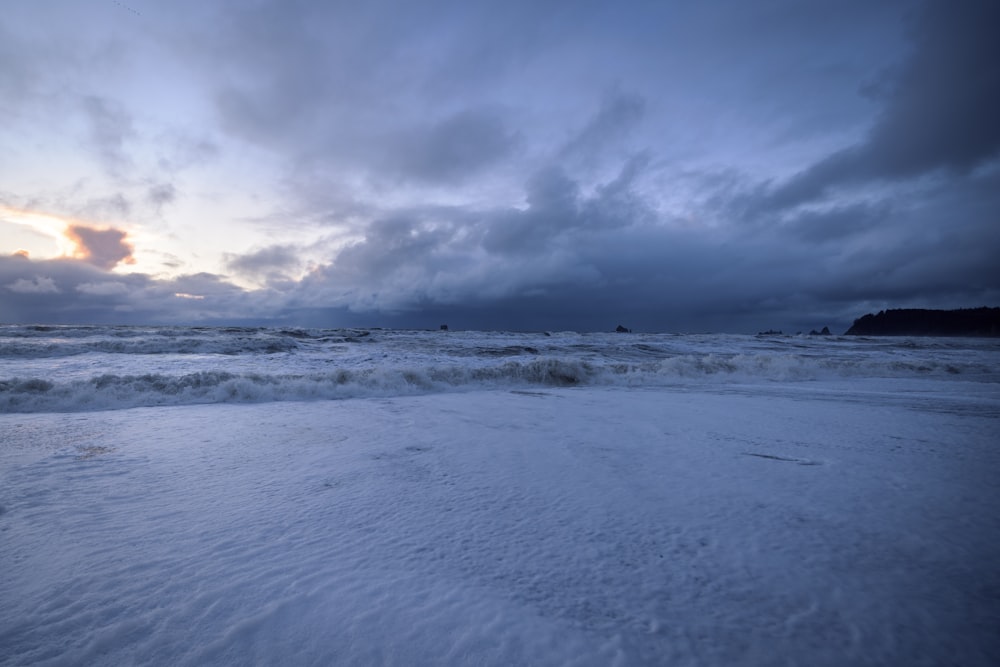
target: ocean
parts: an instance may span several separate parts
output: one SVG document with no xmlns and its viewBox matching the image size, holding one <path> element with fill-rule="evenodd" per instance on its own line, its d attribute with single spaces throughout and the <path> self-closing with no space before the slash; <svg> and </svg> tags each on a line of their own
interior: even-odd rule
<svg viewBox="0 0 1000 667">
<path fill-rule="evenodd" d="M 242 328 L 0 325 L 0 665 L 150 664 L 443 665 L 996 665 L 1000 657 L 1000 340 L 990 339 Z"/>
</svg>

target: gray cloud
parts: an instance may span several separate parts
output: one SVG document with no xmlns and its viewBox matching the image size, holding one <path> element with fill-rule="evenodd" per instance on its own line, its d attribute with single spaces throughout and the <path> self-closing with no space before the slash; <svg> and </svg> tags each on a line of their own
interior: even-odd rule
<svg viewBox="0 0 1000 667">
<path fill-rule="evenodd" d="M 107 280 L 102 282 L 88 283 L 84 283 L 76 286 L 75 289 L 80 293 L 96 296 L 116 296 L 125 295 L 129 292 L 128 287 L 124 282 L 113 280 Z"/>
<path fill-rule="evenodd" d="M 72 197 L 77 204 L 76 213 L 91 219 L 111 219 L 126 220 L 132 215 L 134 207 L 131 199 L 120 191 L 116 191 L 105 196 L 91 197 L 83 200 L 78 197 Z M 87 185 L 82 183 L 83 187 Z"/>
<path fill-rule="evenodd" d="M 1000 24 L 1000 5 L 989 0 L 967 0 L 957 3 L 938 0 L 927 4 L 919 14 L 912 31 L 914 54 L 904 66 L 887 100 L 886 106 L 870 135 L 868 152 L 879 173 L 908 176 L 944 166 L 964 173 L 1000 153 L 1000 125 L 995 121 L 1000 114 L 1000 70 L 991 63 L 1000 62 L 1000 48 L 994 27 Z"/>
<path fill-rule="evenodd" d="M 989 0 L 972 0 L 956 3 L 939 0 L 926 3 L 911 26 L 912 53 L 892 77 L 879 83 L 884 107 L 863 142 L 839 151 L 812 165 L 770 193 L 764 204 L 769 208 L 793 205 L 820 197 L 834 187 L 863 183 L 870 180 L 910 178 L 938 169 L 964 173 L 1000 155 L 1000 125 L 994 120 L 1000 116 L 1000 70 L 991 63 L 1000 62 L 1000 40 L 996 39 L 994 27 L 1000 23 L 1000 5 Z"/>
<path fill-rule="evenodd" d="M 777 326 L 846 328 L 861 308 L 959 306 L 974 306 L 1000 294 L 1000 276 L 993 267 L 1000 244 L 1000 232 L 985 214 L 1000 207 L 1000 197 L 990 193 L 997 175 L 972 180 L 963 186 L 939 184 L 943 191 L 905 192 L 885 200 L 798 212 L 778 226 L 745 228 L 740 235 L 711 235 L 667 221 L 629 186 L 646 163 L 638 157 L 613 180 L 583 195 L 578 183 L 557 168 L 544 170 L 527 180 L 525 209 L 414 211 L 373 224 L 367 239 L 346 249 L 303 283 L 298 307 L 326 306 L 369 313 L 371 320 L 399 318 L 399 313 L 417 311 L 454 321 L 467 316 L 471 325 L 505 328 L 608 328 L 615 317 L 646 330 L 758 330 Z"/>
<path fill-rule="evenodd" d="M 92 322 L 126 324 L 159 323 L 204 323 L 264 321 L 277 310 L 265 291 L 251 297 L 249 293 L 218 276 L 204 273 L 181 276 L 168 280 L 160 280 L 138 273 L 116 275 L 81 260 L 65 259 L 35 261 L 20 257 L 0 257 L 0 309 L 6 322 L 43 322 L 66 323 Z M 29 281 L 35 289 L 18 289 L 26 286 L 22 277 L 26 273 L 37 277 Z"/>
<path fill-rule="evenodd" d="M 534 255 L 544 254 L 551 251 L 561 237 L 567 243 L 573 242 L 567 236 L 602 230 L 609 230 L 649 221 L 654 216 L 647 204 L 631 190 L 631 184 L 646 162 L 642 155 L 627 161 L 615 179 L 598 187 L 592 196 L 582 197 L 579 183 L 568 176 L 564 170 L 554 166 L 543 169 L 532 176 L 525 186 L 528 208 L 502 211 L 487 219 L 484 229 L 482 247 L 486 251 L 503 255 L 519 254 Z"/>
<path fill-rule="evenodd" d="M 56 4 L 44 23 L 31 3 L 15 4 L 13 28 L 0 26 L 0 110 L 16 121 L 0 138 L 22 158 L 32 153 L 21 134 L 54 150 L 65 143 L 86 147 L 97 172 L 78 174 L 79 154 L 52 170 L 52 183 L 2 196 L 9 206 L 141 228 L 155 220 L 159 237 L 184 238 L 206 258 L 191 220 L 209 220 L 251 250 L 239 255 L 217 250 L 217 269 L 265 287 L 245 291 L 214 272 L 164 279 L 110 271 L 131 255 L 127 237 L 115 230 L 77 234 L 91 261 L 6 259 L 0 262 L 0 306 L 5 318 L 122 321 L 240 321 L 375 324 L 518 328 L 611 328 L 619 322 L 640 330 L 735 330 L 846 325 L 863 311 L 890 306 L 976 306 L 1000 293 L 995 257 L 1000 256 L 997 77 L 994 3 L 816 1 L 630 3 L 622 8 L 575 2 L 429 3 L 179 2 L 168 7 L 143 6 L 142 22 L 72 3 Z M 139 257 L 162 256 L 177 269 L 192 258 L 169 258 L 166 248 L 143 247 Z M 142 107 L 152 70 L 162 108 Z M 18 160 L 0 163 L 0 180 L 12 181 Z"/>
<path fill-rule="evenodd" d="M 159 211 L 166 205 L 173 203 L 178 197 L 178 192 L 173 183 L 165 182 L 152 184 L 148 187 L 146 197 L 149 202 Z"/>
<path fill-rule="evenodd" d="M 269 283 L 280 283 L 287 280 L 301 269 L 303 262 L 299 252 L 296 248 L 290 245 L 274 245 L 243 254 L 233 254 L 228 256 L 226 264 L 228 269 L 236 274 L 253 280 L 257 280 Z"/>
<path fill-rule="evenodd" d="M 391 64 L 418 34 L 404 26 L 413 10 L 398 6 L 394 9 L 374 3 L 348 11 L 329 3 L 264 2 L 260 3 L 224 3 L 218 6 L 214 25 L 225 23 L 226 31 L 205 30 L 197 43 L 201 50 L 191 56 L 216 60 L 226 74 L 210 84 L 217 86 L 214 99 L 225 131 L 261 145 L 296 151 L 301 156 L 317 150 L 357 150 L 360 141 L 372 139 L 373 124 L 385 127 L 386 98 L 410 87 L 405 78 L 396 79 Z"/>
<path fill-rule="evenodd" d="M 518 141 L 516 135 L 507 129 L 498 112 L 482 109 L 465 109 L 427 127 L 410 130 L 398 139 L 385 167 L 402 175 L 419 181 L 445 183 L 455 183 L 467 180 L 485 168 L 510 154 Z"/>
<path fill-rule="evenodd" d="M 533 175 L 526 186 L 526 198 L 528 206 L 526 210 L 511 210 L 500 212 L 487 222 L 483 242 L 484 249 L 489 252 L 503 254 L 525 253 L 540 254 L 550 251 L 550 243 L 557 236 L 576 225 L 579 220 L 578 200 L 580 187 L 559 168 L 551 167 Z"/>
<path fill-rule="evenodd" d="M 217 142 L 203 135 L 204 130 L 199 128 L 175 129 L 164 132 L 155 139 L 159 155 L 155 166 L 158 174 L 169 174 L 174 175 L 184 170 L 196 167 L 201 167 L 210 164 L 221 156 L 223 151 Z"/>
<path fill-rule="evenodd" d="M 36 276 L 30 279 L 19 278 L 12 283 L 6 285 L 7 289 L 16 294 L 42 294 L 59 293 L 60 291 L 51 277 L 43 276 Z"/>
<path fill-rule="evenodd" d="M 838 205 L 819 210 L 807 210 L 796 213 L 784 226 L 793 235 L 804 241 L 812 243 L 843 243 L 852 237 L 864 234 L 878 228 L 891 212 L 891 208 L 887 202 L 877 204 L 867 203 L 857 203 Z"/>
<path fill-rule="evenodd" d="M 74 322 L 109 321 L 107 301 L 88 304 L 91 296 L 77 291 L 76 286 L 89 283 L 95 284 L 105 281 L 108 275 L 96 267 L 77 260 L 34 261 L 23 258 L 0 257 L 0 286 L 0 301 L 5 321 L 12 322 Z M 33 281 L 47 289 L 32 292 L 16 288 L 17 282 L 24 279 L 18 277 L 27 274 L 37 276 Z M 133 284 L 146 281 L 145 277 L 128 277 L 122 279 Z"/>
<path fill-rule="evenodd" d="M 133 246 L 127 241 L 127 233 L 114 229 L 98 229 L 76 224 L 68 227 L 66 231 L 66 236 L 76 243 L 83 260 L 101 269 L 109 270 L 120 263 L 132 263 Z"/>
<path fill-rule="evenodd" d="M 86 95 L 80 102 L 90 124 L 90 141 L 103 165 L 111 174 L 116 175 L 131 165 L 131 160 L 126 149 L 127 143 L 135 137 L 132 117 L 117 101 L 94 95 Z"/>
<path fill-rule="evenodd" d="M 365 239 L 340 251 L 331 263 L 315 271 L 302 286 L 303 302 L 377 310 L 410 309 L 416 304 L 472 304 L 548 293 L 564 285 L 583 290 L 610 281 L 620 281 L 621 276 L 603 274 L 598 265 L 607 265 L 599 250 L 642 235 L 637 231 L 623 234 L 622 230 L 653 220 L 641 199 L 628 188 L 642 161 L 629 161 L 614 180 L 596 189 L 592 195 L 582 196 L 579 184 L 555 166 L 536 173 L 525 184 L 527 207 L 478 211 L 455 209 L 414 210 L 371 223 Z M 634 286 L 648 278 L 640 275 L 629 280 Z"/>
<path fill-rule="evenodd" d="M 601 156 L 602 149 L 619 144 L 642 119 L 645 113 L 646 103 L 642 96 L 614 91 L 606 96 L 597 112 L 592 116 L 584 127 L 561 148 L 558 156 L 560 160 L 592 161 Z"/>
</svg>

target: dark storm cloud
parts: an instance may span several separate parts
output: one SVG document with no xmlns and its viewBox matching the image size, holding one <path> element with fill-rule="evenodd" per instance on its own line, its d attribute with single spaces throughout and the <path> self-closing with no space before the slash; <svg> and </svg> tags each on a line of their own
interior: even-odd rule
<svg viewBox="0 0 1000 667">
<path fill-rule="evenodd" d="M 528 182 L 526 188 L 527 210 L 502 211 L 486 224 L 483 246 L 486 251 L 501 254 L 532 253 L 542 254 L 549 251 L 551 240 L 576 224 L 579 219 L 578 203 L 579 186 L 560 169 L 552 167 L 535 174 Z"/>
<path fill-rule="evenodd" d="M 609 329 L 620 322 L 635 329 L 753 331 L 770 328 L 844 326 L 868 308 L 982 306 L 1000 292 L 998 133 L 996 4 L 897 1 L 660 3 L 505 2 L 339 3 L 216 0 L 146 8 L 130 30 L 155 25 L 142 47 L 118 33 L 87 43 L 88 30 L 68 31 L 66 47 L 40 48 L 47 42 L 0 27 L 0 111 L 45 118 L 30 127 L 36 136 L 86 147 L 104 174 L 69 174 L 60 185 L 15 194 L 10 206 L 138 227 L 154 218 L 160 238 L 189 237 L 192 219 L 210 220 L 252 249 L 239 256 L 189 243 L 233 275 L 266 288 L 248 292 L 209 272 L 165 280 L 104 270 L 129 257 L 124 235 L 82 239 L 92 262 L 3 260 L 1 303 L 38 316 L 43 302 L 60 314 L 114 321 L 198 321 L 233 318 L 406 326 Z M 166 53 L 164 110 L 143 108 L 147 71 Z M 165 256 L 160 266 L 184 266 L 164 248 L 140 248 L 139 257 Z M 130 73 L 122 53 L 147 58 Z M 177 126 L 153 120 L 159 114 L 178 116 Z M 54 118 L 73 120 L 58 135 Z"/>
<path fill-rule="evenodd" d="M 913 30 L 914 54 L 904 66 L 887 99 L 886 107 L 871 134 L 868 151 L 879 172 L 906 177 L 943 166 L 965 172 L 996 156 L 1000 148 L 1000 79 L 1000 40 L 996 39 L 996 26 L 1000 25 L 1000 4 L 989 0 L 963 0 L 957 3 L 938 0 L 928 4 L 919 14 Z"/>
<path fill-rule="evenodd" d="M 364 239 L 345 248 L 328 264 L 317 269 L 306 279 L 300 292 L 301 303 L 326 303 L 358 309 L 388 310 L 412 308 L 415 303 L 470 304 L 525 293 L 539 293 L 559 284 L 582 286 L 603 279 L 580 250 L 588 245 L 601 246 L 594 238 L 617 234 L 625 226 L 642 223 L 650 214 L 629 187 L 642 160 L 627 162 L 616 178 L 583 197 L 578 183 L 554 166 L 532 175 L 525 186 L 527 207 L 476 211 L 459 208 L 439 208 L 407 211 L 372 222 Z"/>
<path fill-rule="evenodd" d="M 886 202 L 876 204 L 868 203 L 857 203 L 838 205 L 828 209 L 803 211 L 793 216 L 784 227 L 790 234 L 804 241 L 812 243 L 844 243 L 850 238 L 871 230 L 879 226 L 889 215 L 891 208 Z"/>
<path fill-rule="evenodd" d="M 484 253 L 475 265 L 447 261 L 467 257 L 467 252 L 452 256 L 441 253 L 445 246 L 425 239 L 408 244 L 408 263 L 393 267 L 387 254 L 367 258 L 370 264 L 384 270 L 379 281 L 364 283 L 339 295 L 328 291 L 321 296 L 331 305 L 367 311 L 374 322 L 397 311 L 424 310 L 458 327 L 610 330 L 620 321 L 641 330 L 752 330 L 768 328 L 780 307 L 793 312 L 809 278 L 798 285 L 789 284 L 786 272 L 792 270 L 817 277 L 823 273 L 820 253 L 789 253 L 784 261 L 773 261 L 775 247 L 760 243 L 757 248 L 720 243 L 674 229 L 645 226 L 616 230 L 598 226 L 549 240 L 545 251 L 525 247 L 521 254 L 511 254 L 507 248 L 499 263 L 496 254 Z M 318 285 L 305 285 L 311 293 L 322 285 L 352 286 L 351 278 L 342 271 L 339 259 L 327 268 Z M 408 277 L 410 291 L 401 303 L 378 298 L 382 293 L 399 294 L 392 286 Z M 829 313 L 799 313 L 823 318 L 811 321 L 810 328 L 832 323 Z M 520 270 L 515 277 L 508 268 L 513 265 Z M 354 275 L 372 276 L 367 270 Z M 502 215 L 492 221 L 502 225 Z M 365 246 L 373 254 L 375 246 Z"/>
<path fill-rule="evenodd" d="M 766 208 L 786 207 L 823 196 L 830 188 L 875 180 L 911 178 L 940 168 L 962 174 L 1000 155 L 1000 67 L 1000 41 L 996 37 L 996 26 L 1000 24 L 1000 4 L 989 0 L 967 0 L 960 2 L 933 1 L 926 4 L 916 16 L 911 27 L 912 53 L 897 71 L 879 83 L 883 108 L 865 139 L 814 164 L 772 192 L 766 200 Z"/>
<path fill-rule="evenodd" d="M 392 310 L 416 308 L 415 304 L 486 302 L 520 292 L 536 292 L 558 283 L 580 285 L 601 279 L 589 261 L 581 261 L 580 247 L 590 237 L 618 233 L 629 226 L 646 224 L 655 218 L 651 209 L 631 188 L 647 161 L 643 155 L 628 160 L 613 179 L 584 196 L 579 183 L 555 165 L 529 176 L 525 185 L 526 207 L 476 210 L 465 207 L 433 207 L 403 210 L 376 219 L 366 226 L 364 239 L 341 249 L 331 261 L 312 272 L 297 292 L 296 303 L 315 305 L 321 303 L 358 309 Z"/>
<path fill-rule="evenodd" d="M 403 322 L 405 312 L 428 327 L 420 312 L 457 326 L 501 328 L 614 328 L 616 318 L 637 329 L 751 331 L 780 327 L 806 330 L 828 326 L 844 331 L 861 308 L 982 306 L 983 300 L 1000 298 L 1000 276 L 994 268 L 1000 233 L 990 213 L 1000 210 L 1000 174 L 872 202 L 862 201 L 813 210 L 804 209 L 771 226 L 718 230 L 713 234 L 662 216 L 634 188 L 649 165 L 642 155 L 624 164 L 616 177 L 585 194 L 577 181 L 555 166 L 528 177 L 525 186 L 526 207 L 479 211 L 463 209 L 415 210 L 373 223 L 365 240 L 348 247 L 305 280 L 295 302 L 299 308 L 325 306 L 368 313 L 372 322 Z"/>
<path fill-rule="evenodd" d="M 646 163 L 644 156 L 639 156 L 627 161 L 615 179 L 597 187 L 593 195 L 582 198 L 580 184 L 569 177 L 565 171 L 556 166 L 546 168 L 533 175 L 525 185 L 527 206 L 525 210 L 515 209 L 500 212 L 485 221 L 482 248 L 489 252 L 503 255 L 520 254 L 543 254 L 551 250 L 555 241 L 561 237 L 569 243 L 572 236 L 589 231 L 612 230 L 626 226 L 647 222 L 655 216 L 646 202 L 631 189 L 631 184 Z"/>
<path fill-rule="evenodd" d="M 802 253 L 810 258 L 812 268 L 793 275 L 815 303 L 873 303 L 877 310 L 888 306 L 935 307 L 967 307 L 994 303 L 1000 296 L 1000 272 L 996 268 L 996 258 L 1000 252 L 1000 227 L 994 223 L 1000 207 L 1000 170 L 995 169 L 979 177 L 935 181 L 929 186 L 908 189 L 884 197 L 876 203 L 860 203 L 816 211 L 798 210 L 784 225 L 770 228 L 755 227 L 748 233 L 775 245 L 771 252 Z"/>
<path fill-rule="evenodd" d="M 109 321 L 115 306 L 125 303 L 121 294 L 100 293 L 101 289 L 77 288 L 81 286 L 95 286 L 112 281 L 108 273 L 90 264 L 76 260 L 59 260 L 35 261 L 25 258 L 0 258 L 0 307 L 5 322 L 42 322 L 53 321 L 74 322 Z M 148 278 L 141 276 L 116 276 L 112 279 L 139 292 L 148 282 Z M 28 289 L 29 282 L 39 286 L 36 290 Z"/>
<path fill-rule="evenodd" d="M 306 277 L 296 291 L 295 304 L 343 306 L 358 310 L 412 310 L 414 302 L 437 299 L 448 300 L 458 293 L 467 293 L 463 281 L 473 289 L 472 281 L 482 286 L 476 275 L 486 267 L 478 262 L 484 258 L 475 256 L 475 246 L 459 221 L 463 212 L 454 210 L 448 217 L 443 217 L 440 211 L 407 211 L 373 221 L 367 226 L 365 239 L 341 249 L 331 263 L 317 267 Z"/>
<path fill-rule="evenodd" d="M 143 274 L 114 274 L 81 260 L 65 259 L 35 261 L 21 256 L 0 257 L 0 311 L 4 322 L 17 323 L 46 322 L 73 323 L 90 322 L 130 324 L 155 323 L 205 323 L 245 321 L 249 319 L 265 320 L 275 310 L 266 292 L 251 298 L 247 292 L 216 275 L 204 273 L 180 276 L 169 280 L 159 280 Z"/>
<path fill-rule="evenodd" d="M 1000 274 L 996 259 L 1000 254 L 1000 226 L 996 222 L 1000 206 L 1000 170 L 994 170 L 990 176 L 941 187 L 937 190 L 912 195 L 896 204 L 898 210 L 884 225 L 883 238 L 891 239 L 892 243 L 874 244 L 858 252 L 863 259 L 854 265 L 862 274 L 855 285 L 869 285 L 869 292 L 876 294 L 883 288 L 894 289 L 893 296 L 914 299 L 927 298 L 933 295 L 956 294 L 956 300 L 965 303 L 977 292 L 996 300 L 1000 294 Z"/>
</svg>

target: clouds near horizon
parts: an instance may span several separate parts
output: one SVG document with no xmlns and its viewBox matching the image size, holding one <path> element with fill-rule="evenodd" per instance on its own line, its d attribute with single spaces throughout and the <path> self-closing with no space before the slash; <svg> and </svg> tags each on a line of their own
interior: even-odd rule
<svg viewBox="0 0 1000 667">
<path fill-rule="evenodd" d="M 417 6 L 387 1 L 353 5 L 313 2 L 180 2 L 172 9 L 137 0 L 134 15 L 111 6 L 15 2 L 0 44 L 0 106 L 14 122 L 0 133 L 0 149 L 12 158 L 0 166 L 0 204 L 79 220 L 69 231 L 80 257 L 0 257 L 0 318 L 239 321 L 424 325 L 451 312 L 451 321 L 506 328 L 611 328 L 621 320 L 636 329 L 715 330 L 841 326 L 868 310 L 894 306 L 955 307 L 1000 304 L 1000 195 L 1000 52 L 990 32 L 1000 13 L 989 0 L 779 3 L 637 3 L 615 9 L 561 2 L 475 6 L 444 0 Z M 0 232 L 39 245 L 21 221 L 0 215 Z M 65 47 L 43 52 L 38 45 L 63 35 Z"/>
</svg>

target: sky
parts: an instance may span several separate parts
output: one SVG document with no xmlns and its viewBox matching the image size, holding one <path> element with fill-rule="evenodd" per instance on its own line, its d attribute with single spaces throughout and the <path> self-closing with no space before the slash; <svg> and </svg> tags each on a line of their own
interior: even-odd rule
<svg viewBox="0 0 1000 667">
<path fill-rule="evenodd" d="M 1000 4 L 992 0 L 865 0 L 455 1 L 135 0 L 5 0 L 0 19 L 0 322 L 390 327 L 527 330 L 632 330 L 674 332 L 845 329 L 859 316 L 886 308 L 1000 306 L 1000 39 Z"/>
</svg>

